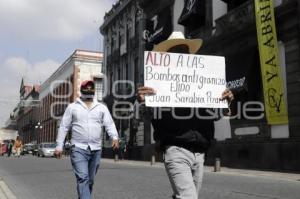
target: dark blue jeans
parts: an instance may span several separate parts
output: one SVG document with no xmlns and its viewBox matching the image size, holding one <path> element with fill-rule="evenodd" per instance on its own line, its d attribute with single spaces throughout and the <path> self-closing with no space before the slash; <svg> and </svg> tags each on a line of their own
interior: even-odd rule
<svg viewBox="0 0 300 199">
<path fill-rule="evenodd" d="M 80 199 L 91 199 L 91 195 L 94 182 L 94 179 L 100 164 L 101 152 L 101 150 L 94 151 L 88 150 L 90 149 L 85 150 L 76 147 L 72 147 L 71 154 L 71 161 L 73 168 L 77 181 L 77 190 L 79 198 Z"/>
</svg>

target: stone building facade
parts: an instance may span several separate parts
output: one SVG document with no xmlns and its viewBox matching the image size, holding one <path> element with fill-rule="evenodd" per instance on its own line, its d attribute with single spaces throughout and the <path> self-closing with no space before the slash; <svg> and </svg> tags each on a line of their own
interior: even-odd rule
<svg viewBox="0 0 300 199">
<path fill-rule="evenodd" d="M 142 34 L 144 25 L 143 12 L 139 7 L 137 1 L 123 0 L 116 3 L 109 12 L 107 12 L 104 18 L 104 22 L 100 28 L 100 32 L 103 34 L 104 40 L 104 61 L 103 74 L 105 74 L 107 78 L 105 86 L 107 90 L 107 94 L 104 101 L 106 102 L 110 110 L 113 111 L 113 105 L 129 99 L 134 103 L 135 87 L 139 84 L 141 84 L 143 79 L 142 71 L 144 44 L 142 40 Z M 139 151 L 144 145 L 145 139 L 143 128 L 143 122 L 141 121 L 129 119 L 119 119 L 115 117 L 115 122 L 120 135 L 129 145 L 130 152 Z M 106 151 L 104 148 L 104 154 L 111 154 L 112 152 L 108 144 Z M 129 111 L 127 111 L 122 113 L 123 116 L 130 115 Z"/>
<path fill-rule="evenodd" d="M 31 86 L 26 82 L 25 78 L 22 78 L 20 89 L 20 102 L 18 106 L 17 123 L 17 128 L 19 136 L 21 136 L 24 143 L 28 143 L 34 141 L 36 141 L 36 136 L 34 132 L 31 131 L 34 129 L 34 125 L 38 119 L 39 94 L 40 90 L 40 85 L 35 85 Z"/>
</svg>

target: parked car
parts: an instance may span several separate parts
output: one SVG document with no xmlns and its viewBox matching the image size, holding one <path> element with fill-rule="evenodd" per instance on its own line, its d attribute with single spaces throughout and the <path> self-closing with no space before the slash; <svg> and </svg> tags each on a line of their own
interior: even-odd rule
<svg viewBox="0 0 300 199">
<path fill-rule="evenodd" d="M 42 143 L 38 145 L 38 157 L 54 157 L 55 147 L 56 149 L 56 144 L 54 143 Z"/>
<path fill-rule="evenodd" d="M 33 156 L 37 156 L 38 154 L 38 145 L 36 144 L 33 145 L 32 154 Z"/>
<path fill-rule="evenodd" d="M 33 154 L 34 146 L 34 144 L 30 143 L 26 144 L 23 146 L 22 154 L 21 152 L 22 155 L 29 154 Z"/>
</svg>

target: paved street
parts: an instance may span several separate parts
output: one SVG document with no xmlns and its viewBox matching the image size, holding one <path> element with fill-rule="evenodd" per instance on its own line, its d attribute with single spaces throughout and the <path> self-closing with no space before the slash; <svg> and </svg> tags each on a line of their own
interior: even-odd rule
<svg viewBox="0 0 300 199">
<path fill-rule="evenodd" d="M 29 156 L 18 158 L 14 158 L 0 157 L 0 176 L 16 196 L 19 199 L 76 199 L 75 182 L 68 157 L 60 160 L 48 158 L 40 158 Z M 110 160 L 102 160 L 101 169 L 97 176 L 94 195 L 94 199 L 157 199 L 170 198 L 171 193 L 171 189 L 164 170 L 161 164 L 151 167 L 148 163 L 130 162 L 123 162 L 115 163 Z M 299 198 L 300 191 L 300 182 L 293 178 L 287 179 L 280 177 L 273 176 L 241 175 L 237 172 L 228 172 L 214 173 L 206 168 L 202 193 L 204 199 L 295 199 Z"/>
</svg>

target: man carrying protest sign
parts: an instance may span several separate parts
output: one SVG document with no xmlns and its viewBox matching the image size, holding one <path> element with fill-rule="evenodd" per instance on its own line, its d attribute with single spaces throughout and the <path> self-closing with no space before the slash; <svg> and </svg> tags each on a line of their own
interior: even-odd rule
<svg viewBox="0 0 300 199">
<path fill-rule="evenodd" d="M 176 107 L 168 110 L 164 107 L 161 111 L 160 117 L 152 117 L 152 123 L 154 130 L 154 138 L 159 147 L 165 154 L 164 164 L 173 190 L 173 199 L 195 199 L 199 198 L 199 193 L 202 182 L 204 159 L 204 153 L 209 148 L 211 139 L 213 139 L 214 131 L 214 121 L 216 118 L 213 119 L 205 108 L 195 108 L 196 106 L 190 108 L 186 107 Z M 169 38 L 169 39 L 160 43 L 154 47 L 153 51 L 187 54 L 195 54 L 200 48 L 202 44 L 202 39 L 196 39 L 192 40 L 185 39 L 183 33 L 179 32 L 173 32 Z M 146 97 L 144 96 L 154 96 L 157 92 L 152 88 L 145 86 L 138 88 L 138 97 L 140 102 L 144 102 Z M 226 89 L 220 97 L 223 100 L 232 101 L 234 97 L 232 91 Z"/>
</svg>

